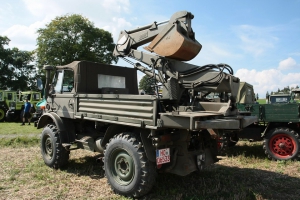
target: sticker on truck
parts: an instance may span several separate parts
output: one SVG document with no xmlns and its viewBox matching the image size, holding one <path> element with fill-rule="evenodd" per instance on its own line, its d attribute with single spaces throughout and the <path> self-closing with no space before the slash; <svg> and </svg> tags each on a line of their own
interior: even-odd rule
<svg viewBox="0 0 300 200">
<path fill-rule="evenodd" d="M 170 149 L 168 148 L 164 148 L 166 149 L 160 149 L 156 150 L 156 164 L 159 165 L 166 163 L 169 163 L 170 161 Z"/>
</svg>

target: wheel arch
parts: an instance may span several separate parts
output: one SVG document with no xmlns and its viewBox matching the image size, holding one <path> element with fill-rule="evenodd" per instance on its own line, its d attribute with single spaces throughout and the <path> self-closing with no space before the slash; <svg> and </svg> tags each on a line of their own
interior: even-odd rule
<svg viewBox="0 0 300 200">
<path fill-rule="evenodd" d="M 146 153 L 147 158 L 152 162 L 155 162 L 156 160 L 155 148 L 152 145 L 152 141 L 148 137 L 150 133 L 150 131 L 145 129 L 135 128 L 128 130 L 128 127 L 120 125 L 111 125 L 106 131 L 104 136 L 102 140 L 101 141 L 101 146 L 104 148 L 109 141 L 111 137 L 112 138 L 116 135 L 122 132 L 131 132 L 140 137 L 143 144 L 144 149 Z"/>
<path fill-rule="evenodd" d="M 101 146 L 104 147 L 105 147 L 108 142 L 109 142 L 110 138 L 114 137 L 114 135 L 118 134 L 124 131 L 126 131 L 126 127 L 121 125 L 119 125 L 113 124 L 115 125 L 110 125 L 107 129 L 103 138 L 101 141 Z"/>
<path fill-rule="evenodd" d="M 50 113 L 45 113 L 40 117 L 38 121 L 37 126 L 38 129 L 43 128 L 48 124 L 50 123 L 54 123 L 58 129 L 61 136 L 61 141 L 62 143 L 66 143 L 70 142 L 70 138 L 63 122 L 63 119 L 59 117 L 56 113 L 52 112 L 48 112 Z"/>
<path fill-rule="evenodd" d="M 270 130 L 273 130 L 275 128 L 284 127 L 292 129 L 294 129 L 289 123 L 277 122 L 269 122 L 268 124 L 263 131 L 262 137 L 266 137 L 267 135 L 268 133 L 269 135 Z"/>
<path fill-rule="evenodd" d="M 48 113 L 44 113 L 39 119 L 37 125 L 37 129 L 38 129 L 45 127 L 48 123 L 50 119 L 54 124 L 55 122 L 55 124 L 60 131 L 65 131 L 65 127 L 62 120 L 56 113 L 50 112 Z"/>
</svg>

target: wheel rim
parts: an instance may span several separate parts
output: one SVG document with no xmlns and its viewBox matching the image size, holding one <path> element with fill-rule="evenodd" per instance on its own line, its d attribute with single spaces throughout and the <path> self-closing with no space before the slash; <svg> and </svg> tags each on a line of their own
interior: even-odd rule
<svg viewBox="0 0 300 200">
<path fill-rule="evenodd" d="M 286 134 L 277 134 L 271 138 L 269 145 L 271 151 L 276 157 L 283 158 L 289 157 L 293 155 L 296 151 L 296 143 L 293 138 L 289 136 Z"/>
<path fill-rule="evenodd" d="M 3 109 L 0 109 L 0 120 L 2 120 L 4 118 L 5 114 Z"/>
<path fill-rule="evenodd" d="M 133 179 L 135 174 L 134 171 L 134 162 L 132 158 L 128 153 L 128 152 L 123 149 L 116 149 L 111 155 L 110 159 L 110 163 L 112 175 L 115 181 L 119 184 L 123 186 L 129 185 Z"/>
<path fill-rule="evenodd" d="M 48 134 L 44 140 L 44 150 L 46 158 L 50 160 L 51 158 L 52 160 L 53 155 L 53 151 L 52 140 L 50 136 Z"/>
</svg>

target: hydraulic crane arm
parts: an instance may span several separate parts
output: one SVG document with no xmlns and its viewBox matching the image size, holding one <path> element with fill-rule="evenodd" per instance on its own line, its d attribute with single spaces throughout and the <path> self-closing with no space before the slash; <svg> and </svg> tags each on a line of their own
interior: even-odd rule
<svg viewBox="0 0 300 200">
<path fill-rule="evenodd" d="M 200 43 L 195 40 L 195 35 L 191 27 L 191 21 L 194 16 L 190 12 L 183 11 L 174 13 L 169 21 L 159 23 L 155 22 L 152 24 L 129 31 L 121 31 L 114 53 L 115 56 L 127 56 L 133 49 L 135 50 L 139 47 L 150 42 L 152 42 L 144 48 L 149 51 L 165 57 L 182 61 L 187 61 L 192 59 L 198 54 L 202 47 Z"/>
<path fill-rule="evenodd" d="M 163 99 L 179 100 L 183 93 L 192 93 L 196 95 L 200 91 L 222 92 L 231 93 L 231 97 L 236 97 L 239 83 L 239 79 L 233 76 L 233 72 L 230 66 L 225 64 L 213 65 L 206 65 L 201 67 L 184 62 L 193 59 L 200 51 L 202 47 L 200 43 L 195 38 L 195 34 L 192 29 L 191 25 L 191 21 L 194 17 L 190 12 L 184 11 L 174 13 L 170 20 L 159 23 L 155 22 L 149 25 L 128 31 L 122 31 L 114 50 L 114 55 L 120 57 L 129 57 L 147 65 L 149 68 L 143 66 L 139 63 L 131 63 L 140 71 L 155 79 L 162 84 L 163 95 Z M 148 43 L 148 46 L 143 46 L 149 53 L 140 50 L 137 48 Z"/>
</svg>

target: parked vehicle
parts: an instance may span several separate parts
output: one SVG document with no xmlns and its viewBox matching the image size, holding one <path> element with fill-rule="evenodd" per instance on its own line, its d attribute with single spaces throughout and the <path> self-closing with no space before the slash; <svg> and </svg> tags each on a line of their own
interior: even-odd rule
<svg viewBox="0 0 300 200">
<path fill-rule="evenodd" d="M 256 141 L 263 140 L 263 148 L 265 153 L 269 159 L 278 160 L 299 160 L 300 156 L 299 153 L 300 137 L 299 139 L 300 128 L 300 104 L 295 101 L 295 94 L 300 93 L 300 89 L 295 89 L 289 94 L 280 94 L 267 96 L 268 104 L 258 104 L 252 103 L 238 104 L 237 106 L 241 114 L 242 113 L 251 113 L 251 115 L 258 117 L 259 121 L 256 123 L 242 130 L 239 134 L 239 138 L 245 138 L 250 139 Z"/>
<path fill-rule="evenodd" d="M 35 105 L 41 100 L 41 93 L 37 91 L 22 91 L 24 92 L 20 92 L 16 93 L 16 98 L 14 101 L 10 101 L 8 105 L 8 109 L 6 113 L 6 121 L 22 121 L 23 116 L 25 99 L 27 98 L 29 102 L 33 105 L 33 111 L 37 112 L 41 112 L 39 108 Z M 38 119 L 38 115 L 33 115 L 33 112 L 32 115 L 32 120 L 36 120 Z"/>
<path fill-rule="evenodd" d="M 15 102 L 17 99 L 17 92 L 15 91 L 0 90 L 0 122 L 4 122 L 2 121 L 6 120 L 6 113 L 9 109 L 9 106 L 11 102 Z"/>
<path fill-rule="evenodd" d="M 37 124 L 37 128 L 43 128 L 41 136 L 41 152 L 45 164 L 56 169 L 67 165 L 70 151 L 80 148 L 95 152 L 102 153 L 105 173 L 111 188 L 117 193 L 123 195 L 137 197 L 144 195 L 149 192 L 155 183 L 157 171 L 184 176 L 205 167 L 218 161 L 217 155 L 218 149 L 218 136 L 229 130 L 239 130 L 258 120 L 253 116 L 238 116 L 235 100 L 239 83 L 239 78 L 233 76 L 233 72 L 230 66 L 225 64 L 198 66 L 182 62 L 190 60 L 198 54 L 202 46 L 195 38 L 191 26 L 191 21 L 194 17 L 190 12 L 182 11 L 174 14 L 168 22 L 156 23 L 128 31 L 122 31 L 114 51 L 115 56 L 132 58 L 139 62 L 133 63 L 135 68 L 130 68 L 84 61 L 75 61 L 65 66 L 44 66 L 46 73 L 45 101 L 43 105 L 44 111 Z M 161 87 L 161 95 L 142 95 L 138 94 L 137 75 L 137 69 L 156 80 L 156 94 L 160 94 L 157 87 Z M 231 93 L 231 97 L 224 102 L 210 102 L 204 98 L 211 92 L 218 92 Z M 157 54 L 149 54 L 136 49 L 150 41 L 150 45 L 144 48 Z M 55 72 L 53 80 L 49 87 L 51 72 L 54 68 Z"/>
</svg>

